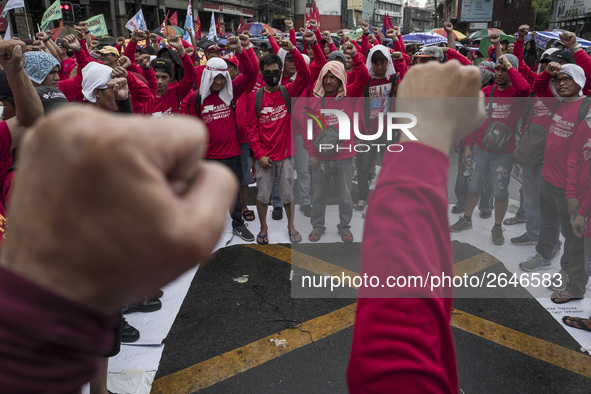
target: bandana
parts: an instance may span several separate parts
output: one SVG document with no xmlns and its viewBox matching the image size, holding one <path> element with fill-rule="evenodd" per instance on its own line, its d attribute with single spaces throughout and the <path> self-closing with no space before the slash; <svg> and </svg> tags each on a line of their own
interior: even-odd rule
<svg viewBox="0 0 591 394">
<path fill-rule="evenodd" d="M 323 67 L 316 82 L 313 92 L 316 97 L 324 97 L 326 93 L 323 86 L 323 79 L 326 74 L 329 71 L 342 81 L 341 87 L 338 92 L 336 98 L 338 99 L 346 97 L 347 76 L 345 68 L 343 64 L 339 61 L 328 61 Z"/>
<path fill-rule="evenodd" d="M 220 58 L 211 58 L 207 63 L 202 75 L 200 88 L 201 102 L 202 105 L 204 101 L 211 93 L 211 86 L 213 83 L 216 76 L 222 74 L 226 80 L 226 83 L 219 93 L 219 96 L 226 105 L 230 105 L 233 98 L 233 91 L 232 82 L 226 62 Z"/>
<path fill-rule="evenodd" d="M 106 89 L 108 82 L 112 80 L 111 73 L 113 69 L 107 66 L 94 62 L 90 62 L 82 71 L 82 92 L 84 96 L 89 102 L 94 103 L 96 102 L 95 89 Z"/>
<path fill-rule="evenodd" d="M 583 89 L 586 83 L 586 78 L 584 70 L 580 66 L 572 64 L 565 64 L 560 68 L 559 74 L 562 73 L 566 74 L 572 77 L 574 81 L 580 88 L 579 93 L 578 92 L 579 97 L 583 96 Z M 555 97 L 562 101 L 564 98 L 559 95 L 556 90 L 554 84 L 554 77 L 551 81 L 550 86 L 552 92 Z"/>
<path fill-rule="evenodd" d="M 481 77 L 481 82 L 484 86 L 485 85 L 489 84 L 494 78 L 494 73 L 495 63 L 490 61 L 483 61 L 478 65 Z"/>
<path fill-rule="evenodd" d="M 24 54 L 25 59 L 24 70 L 32 81 L 38 84 L 42 84 L 53 68 L 57 66 L 61 68 L 59 63 L 56 58 L 46 52 L 36 51 L 31 51 Z"/>
<path fill-rule="evenodd" d="M 370 51 L 367 58 L 366 66 L 371 78 L 374 78 L 373 73 L 373 65 L 371 61 L 373 54 L 377 51 L 382 52 L 384 56 L 388 59 L 388 66 L 385 77 L 387 79 L 389 79 L 391 75 L 395 74 L 395 71 L 391 56 L 389 49 L 382 45 L 375 45 Z"/>
</svg>

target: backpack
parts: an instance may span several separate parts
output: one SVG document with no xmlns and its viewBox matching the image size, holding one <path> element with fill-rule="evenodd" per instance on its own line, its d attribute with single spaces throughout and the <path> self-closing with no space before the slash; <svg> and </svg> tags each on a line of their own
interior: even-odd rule
<svg viewBox="0 0 591 394">
<path fill-rule="evenodd" d="M 257 119 L 260 119 L 263 98 L 264 92 L 264 87 L 258 89 L 255 95 L 255 107 Z M 288 112 L 291 117 L 291 98 L 288 92 L 286 87 L 280 84 L 279 89 L 283 99 L 287 107 Z"/>
</svg>

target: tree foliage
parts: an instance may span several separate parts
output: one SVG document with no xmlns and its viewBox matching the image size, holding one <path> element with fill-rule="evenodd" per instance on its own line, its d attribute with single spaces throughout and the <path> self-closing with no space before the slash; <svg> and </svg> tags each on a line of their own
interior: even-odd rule
<svg viewBox="0 0 591 394">
<path fill-rule="evenodd" d="M 533 29 L 537 31 L 542 31 L 548 29 L 549 25 L 550 16 L 552 9 L 552 0 L 533 0 L 532 6 L 534 14 L 534 25 Z"/>
</svg>

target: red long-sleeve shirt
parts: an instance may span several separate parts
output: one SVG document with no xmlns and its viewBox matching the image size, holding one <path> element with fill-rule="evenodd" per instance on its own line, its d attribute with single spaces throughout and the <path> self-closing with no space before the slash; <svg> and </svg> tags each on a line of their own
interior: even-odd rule
<svg viewBox="0 0 591 394">
<path fill-rule="evenodd" d="M 272 93 L 264 92 L 260 119 L 257 120 L 254 91 L 249 98 L 249 106 L 247 124 L 250 145 L 257 160 L 265 156 L 269 157 L 273 161 L 279 161 L 291 156 L 296 151 L 292 133 L 291 118 L 280 91 Z M 298 73 L 294 82 L 286 86 L 290 97 L 297 97 L 308 84 L 310 72 L 302 56 L 296 48 L 291 53 Z"/>
<path fill-rule="evenodd" d="M 544 154 L 544 164 L 542 170 L 542 176 L 545 181 L 561 189 L 567 190 L 567 179 L 568 175 L 567 164 L 572 145 L 575 138 L 578 133 L 584 133 L 588 127 L 584 119 L 580 124 L 578 121 L 578 110 L 582 100 L 578 100 L 573 102 L 565 102 L 561 103 L 552 119 L 548 129 L 548 134 Z M 571 187 L 570 196 L 575 196 L 574 187 Z"/>
<path fill-rule="evenodd" d="M 407 393 L 459 393 L 455 352 L 450 327 L 453 295 L 450 289 L 436 288 L 435 293 L 423 294 L 423 298 L 413 298 L 408 288 L 391 288 L 378 286 L 378 288 L 360 287 L 347 379 L 350 393 L 390 393 L 398 390 Z M 406 142 L 402 153 L 386 153 L 377 186 L 370 196 L 361 254 L 361 275 L 378 276 L 383 285 L 389 275 L 400 276 L 453 275 L 453 258 L 448 227 L 447 182 L 450 159 L 440 151 L 418 143 Z"/>
<path fill-rule="evenodd" d="M 464 139 L 466 145 L 471 147 L 475 145 L 484 150 L 487 150 L 482 143 L 483 138 L 485 135 L 489 125 L 489 118 L 490 116 L 492 122 L 501 122 L 510 127 L 516 127 L 517 122 L 522 113 L 523 105 L 525 104 L 525 100 L 514 99 L 520 97 L 528 97 L 531 91 L 528 83 L 519 73 L 515 68 L 511 67 L 508 72 L 512 84 L 502 91 L 496 88 L 493 96 L 496 106 L 490 111 L 489 106 L 490 94 L 496 85 L 488 86 L 482 89 L 487 102 L 487 110 L 493 113 L 488 117 L 481 127 L 473 132 Z M 512 138 L 502 153 L 512 153 L 515 147 L 515 138 Z"/>
<path fill-rule="evenodd" d="M 157 114 L 164 116 L 169 116 L 170 114 L 179 112 L 179 106 L 182 100 L 188 95 L 192 88 L 196 77 L 195 68 L 193 65 L 189 56 L 186 54 L 181 59 L 182 64 L 184 71 L 184 75 L 180 82 L 172 87 L 169 85 L 166 93 L 159 97 L 155 97 L 152 105 L 148 113 Z"/>
<path fill-rule="evenodd" d="M 182 101 L 181 106 L 180 113 L 196 116 L 200 117 L 207 127 L 209 136 L 209 142 L 206 157 L 210 159 L 223 159 L 233 157 L 240 155 L 240 150 L 237 126 L 237 118 L 238 114 L 234 112 L 230 106 L 224 103 L 220 97 L 218 92 L 212 93 L 204 100 L 201 106 L 201 114 L 197 114 L 196 107 L 196 100 L 198 91 L 194 91 Z M 252 80 L 256 80 L 256 73 L 255 69 L 256 65 L 251 63 L 251 57 L 256 57 L 253 50 L 248 50 L 236 55 L 240 61 L 240 68 L 241 74 L 232 81 L 233 94 L 235 103 L 245 92 L 247 93 Z M 252 56 L 247 53 L 248 51 L 252 52 Z"/>
<path fill-rule="evenodd" d="M 519 72 L 526 80 L 530 85 L 533 89 L 534 80 L 535 81 L 538 75 L 538 74 L 531 70 L 531 68 L 525 63 L 523 59 L 524 55 L 524 41 L 517 39 L 514 45 L 513 55 L 517 57 L 519 61 Z"/>
</svg>

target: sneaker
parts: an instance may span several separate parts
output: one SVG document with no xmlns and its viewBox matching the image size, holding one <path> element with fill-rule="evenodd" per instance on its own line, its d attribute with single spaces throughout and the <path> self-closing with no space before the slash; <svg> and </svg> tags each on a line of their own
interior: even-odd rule
<svg viewBox="0 0 591 394">
<path fill-rule="evenodd" d="M 312 209 L 311 205 L 303 205 L 305 206 L 300 206 L 300 210 L 303 212 L 304 216 L 309 217 L 311 217 L 311 213 Z"/>
<path fill-rule="evenodd" d="M 140 312 L 145 313 L 157 311 L 161 309 L 162 305 L 161 301 L 158 298 L 146 299 L 140 303 L 129 304 L 127 308 L 122 314 L 127 314 L 136 312 Z"/>
<path fill-rule="evenodd" d="M 255 238 L 253 234 L 248 230 L 246 224 L 243 224 L 245 225 L 235 227 L 233 230 L 233 234 L 237 235 L 238 236 L 244 240 L 248 242 L 251 242 L 255 240 Z"/>
<path fill-rule="evenodd" d="M 272 214 L 272 218 L 275 220 L 281 220 L 283 217 L 283 208 L 279 207 L 275 207 L 273 210 Z"/>
<path fill-rule="evenodd" d="M 365 208 L 367 204 L 365 200 L 359 200 L 357 203 L 356 207 L 355 205 L 355 210 L 359 211 L 363 211 Z"/>
<path fill-rule="evenodd" d="M 550 289 L 556 291 L 562 291 L 566 289 L 568 282 L 568 275 L 566 271 L 562 270 L 560 270 L 557 274 L 553 274 L 551 278 L 551 282 L 550 286 L 547 287 Z"/>
<path fill-rule="evenodd" d="M 464 212 L 465 210 L 465 208 L 459 205 L 454 205 L 456 206 L 452 207 L 451 212 L 453 214 L 459 214 Z"/>
<path fill-rule="evenodd" d="M 545 259 L 537 252 L 536 255 L 530 258 L 525 262 L 519 263 L 520 268 L 525 271 L 531 272 L 536 271 L 542 269 L 550 269 L 552 266 L 550 260 Z"/>
<path fill-rule="evenodd" d="M 503 229 L 500 227 L 494 226 L 491 231 L 492 237 L 492 241 L 494 245 L 503 245 L 504 243 Z"/>
<path fill-rule="evenodd" d="M 537 241 L 535 241 L 528 237 L 527 234 L 522 234 L 524 235 L 514 238 L 511 239 L 511 243 L 518 246 L 535 245 L 537 244 Z"/>
<path fill-rule="evenodd" d="M 132 343 L 138 341 L 140 337 L 140 334 L 138 330 L 130 325 L 129 324 L 126 320 L 125 318 L 122 319 L 121 334 L 121 342 L 124 343 Z"/>
<path fill-rule="evenodd" d="M 450 227 L 450 231 L 455 233 L 471 229 L 473 228 L 472 223 L 467 221 L 464 216 L 461 216 L 459 220 L 455 224 Z"/>
<path fill-rule="evenodd" d="M 484 219 L 487 219 L 491 217 L 492 215 L 492 211 L 488 210 L 483 210 L 481 211 L 480 212 L 480 217 Z"/>
</svg>

